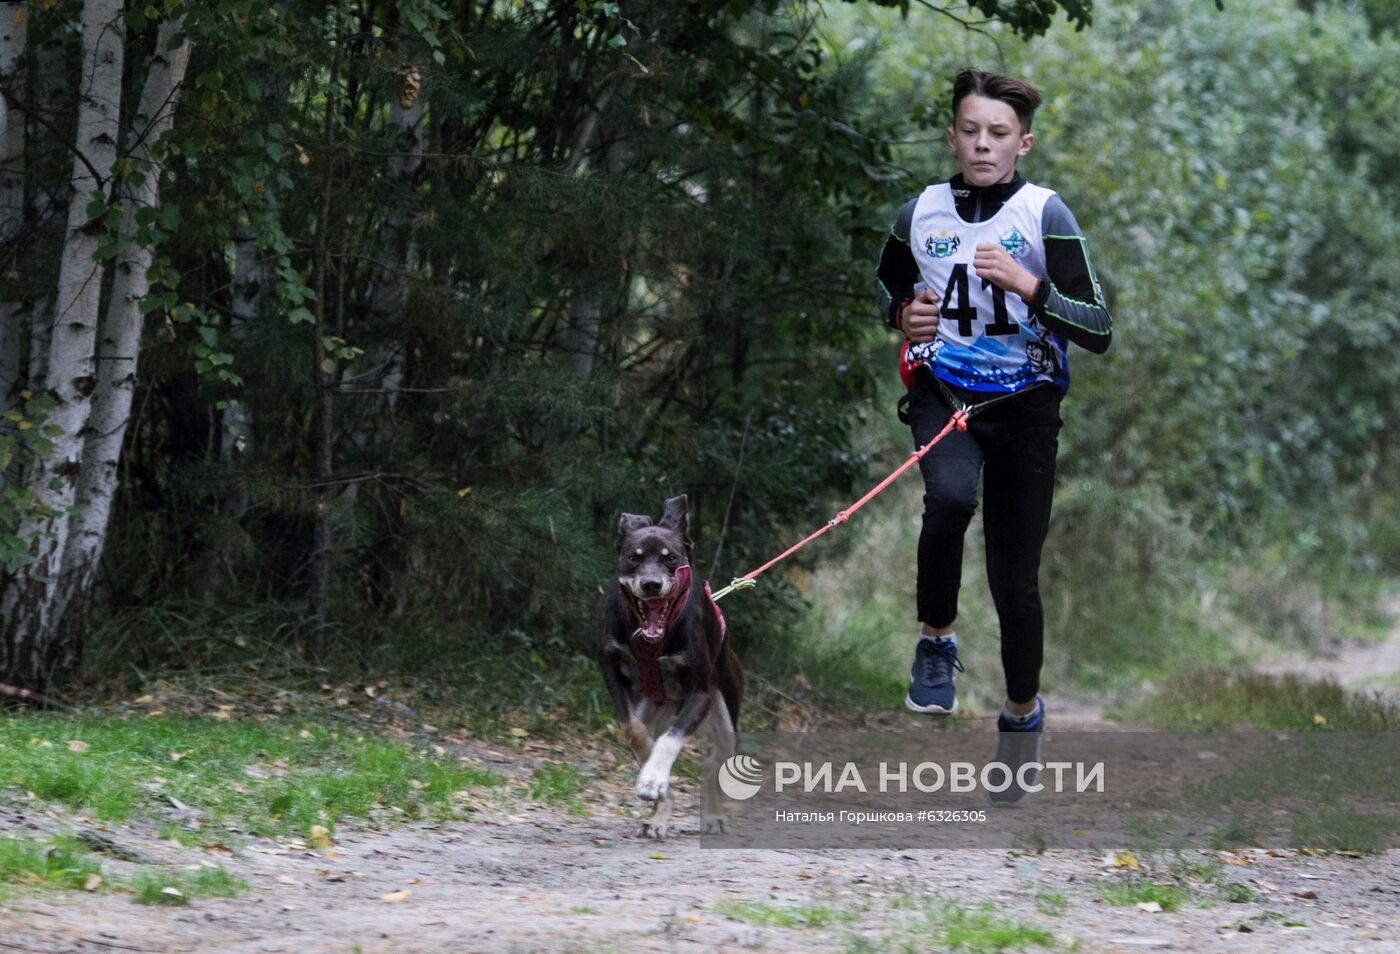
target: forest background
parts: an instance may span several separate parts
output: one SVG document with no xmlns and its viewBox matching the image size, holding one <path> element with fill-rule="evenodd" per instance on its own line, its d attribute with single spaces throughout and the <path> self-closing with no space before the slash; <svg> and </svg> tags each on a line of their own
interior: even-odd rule
<svg viewBox="0 0 1400 954">
<path fill-rule="evenodd" d="M 1024 75 L 1045 94 L 1025 175 L 1060 191 L 1082 224 L 1117 327 L 1108 356 L 1078 354 L 1062 432 L 1056 505 L 1044 568 L 1050 689 L 1109 695 L 1206 665 L 1246 668 L 1283 649 L 1317 650 L 1382 628 L 1376 597 L 1400 568 L 1399 443 L 1400 219 L 1400 10 L 1388 2 L 978 0 L 973 4 L 371 0 L 348 2 L 0 2 L 0 398 L 1 682 L 19 687 L 135 689 L 168 672 L 322 677 L 326 670 L 436 679 L 489 716 L 524 697 L 537 718 L 564 709 L 603 719 L 608 708 L 590 657 L 596 596 L 610 574 L 618 512 L 658 513 L 664 496 L 689 494 L 698 574 L 721 585 L 822 524 L 910 450 L 895 416 L 895 341 L 873 306 L 873 266 L 899 204 L 954 171 L 942 139 L 952 75 L 966 64 Z M 736 647 L 761 692 L 897 706 L 907 673 L 919 490 L 909 478 L 840 531 L 724 603 Z M 995 624 L 971 547 L 963 617 L 975 700 L 996 698 Z"/>
</svg>

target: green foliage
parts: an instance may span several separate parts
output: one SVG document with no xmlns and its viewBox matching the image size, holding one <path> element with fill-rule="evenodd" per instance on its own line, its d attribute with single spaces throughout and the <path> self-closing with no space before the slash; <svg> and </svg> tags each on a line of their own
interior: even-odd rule
<svg viewBox="0 0 1400 954">
<path fill-rule="evenodd" d="M 52 439 L 57 436 L 57 428 L 46 422 L 56 403 L 51 394 L 36 395 L 26 389 L 18 394 L 19 402 L 4 414 L 3 425 L 0 429 L 0 471 L 26 471 L 36 460 L 46 456 L 52 451 Z M 57 515 L 32 487 L 13 481 L 5 481 L 0 487 L 0 566 L 7 574 L 35 562 L 36 558 L 30 549 L 30 540 L 19 533 L 27 522 L 40 520 Z"/>
<path fill-rule="evenodd" d="M 210 606 L 267 624 L 260 638 L 284 648 L 300 637 L 320 517 L 331 526 L 331 653 L 363 665 L 425 665 L 488 655 L 497 641 L 527 633 L 535 652 L 572 659 L 588 639 L 591 605 L 609 574 L 618 512 L 657 512 L 666 495 L 690 495 L 697 573 L 722 585 L 819 525 L 866 483 L 883 441 L 893 347 L 868 302 L 872 264 L 900 201 L 952 168 L 939 166 L 949 80 L 960 65 L 998 63 L 1035 81 L 1047 95 L 1025 172 L 1061 191 L 1084 225 L 1120 331 L 1107 359 L 1077 358 L 1061 453 L 1062 490 L 1044 569 L 1050 627 L 1070 650 L 1055 674 L 1104 688 L 1192 657 L 1228 662 L 1225 628 L 1200 622 L 1209 601 L 1297 642 L 1324 628 L 1308 607 L 1362 603 L 1374 573 L 1399 567 L 1396 361 L 1397 238 L 1396 34 L 1382 4 L 1128 2 L 1094 10 L 1087 0 L 976 0 L 962 13 L 894 0 L 832 6 L 773 0 L 624 4 L 587 0 L 516 4 L 373 1 L 364 6 L 218 1 L 128 5 L 127 97 L 142 84 L 161 19 L 181 14 L 195 52 L 172 132 L 152 146 L 164 165 L 160 206 L 136 212 L 136 236 L 118 236 L 114 201 L 93 204 L 107 259 L 134 240 L 155 250 L 138 389 L 98 606 L 103 666 L 189 664 L 201 655 Z M 804 575 L 843 546 L 807 553 L 742 596 L 735 645 L 768 672 L 801 671 L 792 650 L 805 606 Z M 65 218 L 47 213 L 5 258 L 7 298 L 38 307 L 52 287 Z M 70 160 L 73 86 L 59 91 L 27 144 L 32 194 L 59 195 Z M 818 681 L 875 695 L 889 689 L 879 661 L 819 639 Z M 30 34 L 75 61 L 74 4 L 38 5 Z M 12 570 L 28 558 L 6 533 L 36 502 L 9 488 L 0 497 L 0 558 Z M 313 451 L 321 385 L 331 387 L 329 491 Z M 864 639 L 908 622 L 890 599 L 842 632 Z M 38 429 L 0 434 L 0 461 L 42 452 Z M 123 188 L 153 173 L 125 144 L 114 174 Z M 1305 607 L 1267 598 L 1280 591 L 1317 593 Z M 867 589 L 886 591 L 884 563 L 871 562 Z"/>
<path fill-rule="evenodd" d="M 1370 29 L 1360 8 L 1350 5 L 1209 4 L 1181 1 L 1101 6 L 1089 32 L 1052 28 L 1039 44 L 981 43 L 934 19 L 901 23 L 885 12 L 856 9 L 830 26 L 833 56 L 872 61 L 872 111 L 910 117 L 910 141 L 895 157 L 909 169 L 907 195 L 954 172 L 941 143 L 951 76 L 965 63 L 1010 70 L 1037 83 L 1046 100 L 1035 120 L 1036 145 L 1021 167 L 1029 178 L 1060 191 L 1080 221 L 1115 318 L 1115 344 L 1104 359 L 1077 352 L 1061 441 L 1056 509 L 1042 567 L 1048 635 L 1064 652 L 1047 653 L 1047 675 L 1098 689 L 1118 688 L 1191 663 L 1233 664 L 1239 631 L 1309 647 L 1371 625 L 1377 572 L 1400 567 L 1395 518 L 1397 442 L 1384 423 L 1395 418 L 1400 365 L 1392 348 L 1398 273 L 1391 249 L 1400 233 L 1397 139 L 1390 123 L 1375 120 L 1395 100 L 1397 35 Z M 976 571 L 969 565 L 964 614 L 977 632 L 988 627 Z M 883 595 L 850 612 L 884 622 Z M 902 568 L 885 563 L 853 572 L 899 580 Z M 913 627 L 905 610 L 898 629 Z"/>
</svg>

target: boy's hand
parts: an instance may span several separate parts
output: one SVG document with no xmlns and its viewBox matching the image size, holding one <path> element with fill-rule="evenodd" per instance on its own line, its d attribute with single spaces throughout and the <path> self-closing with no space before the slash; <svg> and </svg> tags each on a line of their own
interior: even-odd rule
<svg viewBox="0 0 1400 954">
<path fill-rule="evenodd" d="M 912 343 L 925 343 L 933 340 L 937 332 L 939 317 L 939 307 L 932 289 L 924 288 L 906 305 L 901 313 L 900 322 L 901 329 Z"/>
<path fill-rule="evenodd" d="M 983 243 L 976 247 L 973 268 L 977 276 L 1019 296 L 1028 301 L 1034 297 L 1038 286 L 1038 280 L 1014 260 L 1002 245 L 995 243 Z"/>
</svg>

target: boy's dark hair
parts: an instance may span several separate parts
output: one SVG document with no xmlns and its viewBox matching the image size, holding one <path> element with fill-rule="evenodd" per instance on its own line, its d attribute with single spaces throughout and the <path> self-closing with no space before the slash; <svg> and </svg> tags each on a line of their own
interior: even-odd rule
<svg viewBox="0 0 1400 954">
<path fill-rule="evenodd" d="M 961 101 L 969 95 L 976 95 L 1004 102 L 1011 106 L 1017 114 L 1023 133 L 1030 132 L 1033 115 L 1042 101 L 1039 91 L 1028 82 L 1005 74 L 987 72 L 969 68 L 958 73 L 953 83 L 952 109 L 955 119 Z"/>
</svg>

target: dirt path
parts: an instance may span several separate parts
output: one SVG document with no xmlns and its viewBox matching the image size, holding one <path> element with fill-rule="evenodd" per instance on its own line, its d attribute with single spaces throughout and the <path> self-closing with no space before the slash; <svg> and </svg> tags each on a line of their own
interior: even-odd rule
<svg viewBox="0 0 1400 954">
<path fill-rule="evenodd" d="M 954 902 L 970 926 L 965 950 L 997 951 L 1003 947 L 981 906 L 994 906 L 997 919 L 1048 932 L 1059 945 L 1086 951 L 1162 950 L 1252 952 L 1284 950 L 1400 952 L 1400 851 L 1370 857 L 1314 856 L 1290 852 L 1186 853 L 1197 864 L 1221 861 L 1213 876 L 1176 878 L 1190 896 L 1176 912 L 1152 912 L 1107 904 L 1099 895 L 1101 886 L 1125 876 L 1102 851 L 1050 851 L 1036 856 L 989 850 L 713 850 L 691 826 L 698 813 L 698 784 L 677 785 L 682 832 L 662 844 L 636 838 L 630 769 L 603 747 L 577 755 L 592 774 L 590 817 L 515 798 L 481 806 L 473 823 L 340 832 L 330 849 L 254 840 L 235 855 L 176 848 L 140 826 L 116 828 L 108 836 L 169 865 L 219 864 L 249 882 L 249 892 L 234 900 L 202 900 L 187 908 L 153 910 L 120 895 L 43 894 L 14 899 L 0 911 L 0 949 L 39 952 L 180 951 L 276 952 L 539 951 L 820 951 L 945 950 L 947 940 L 924 922 L 927 905 L 947 921 L 943 902 Z M 73 820 L 13 807 L 0 812 L 0 828 L 42 834 L 61 829 Z M 519 778 L 530 769 L 529 759 L 482 748 L 480 758 Z M 1142 859 L 1147 875 L 1169 880 L 1165 859 Z M 1246 886 L 1250 901 L 1227 901 L 1222 882 Z M 799 920 L 788 927 L 765 923 L 785 912 Z M 756 907 L 725 908 L 740 901 Z"/>
<path fill-rule="evenodd" d="M 1379 604 L 1382 611 L 1397 623 L 1389 638 L 1375 643 L 1354 644 L 1337 647 L 1321 658 L 1290 654 L 1264 667 L 1265 671 L 1277 674 L 1294 673 L 1313 679 L 1331 678 L 1348 688 L 1365 691 L 1379 691 L 1391 694 L 1400 693 L 1400 589 L 1383 594 Z"/>
<path fill-rule="evenodd" d="M 1174 912 L 1114 906 L 1100 895 L 1104 886 L 1125 881 L 1124 856 L 1101 850 L 1051 850 L 1034 856 L 1001 850 L 714 850 L 696 831 L 699 785 L 682 779 L 675 784 L 681 831 L 663 844 L 634 837 L 639 816 L 631 789 L 634 772 L 611 742 L 596 741 L 570 747 L 537 745 L 519 753 L 471 743 L 458 754 L 514 778 L 511 796 L 482 795 L 472 822 L 339 831 L 330 849 L 256 839 L 235 852 L 185 849 L 158 840 L 149 825 L 122 826 L 108 836 L 172 867 L 217 864 L 247 881 L 250 890 L 233 900 L 200 900 L 188 908 L 156 909 L 136 905 L 124 894 L 45 893 L 16 897 L 0 908 L 0 952 L 310 952 L 742 951 L 996 951 L 1026 947 L 1028 930 L 1042 930 L 1059 949 L 1099 952 L 1152 950 L 1244 952 L 1400 952 L 1400 850 L 1368 856 L 1254 850 L 1133 859 L 1144 878 L 1184 887 L 1186 899 Z M 522 792 L 531 771 L 550 760 L 575 763 L 590 777 L 583 816 L 527 800 Z M 11 805 L 0 809 L 0 831 L 41 835 L 83 826 L 72 818 Z M 1063 700 L 1053 704 L 1061 728 L 1107 730 L 1094 706 Z M 1366 660 L 1338 660 L 1337 673 L 1373 676 L 1377 660 L 1400 652 L 1400 632 L 1390 643 L 1355 651 Z M 119 874 L 125 863 L 104 858 L 104 866 Z"/>
</svg>

